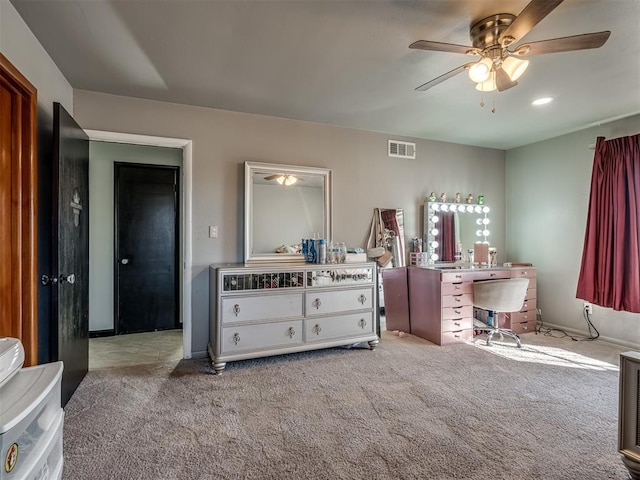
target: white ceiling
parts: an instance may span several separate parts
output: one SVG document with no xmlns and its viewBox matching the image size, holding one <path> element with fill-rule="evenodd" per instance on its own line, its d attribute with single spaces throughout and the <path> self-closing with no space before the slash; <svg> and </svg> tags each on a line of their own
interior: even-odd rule
<svg viewBox="0 0 640 480">
<path fill-rule="evenodd" d="M 640 0 L 565 0 L 523 39 L 533 41 L 605 30 L 613 31 L 607 43 L 598 49 L 533 56 L 518 86 L 501 93 L 484 95 L 485 107 L 480 107 L 481 96 L 464 72 L 422 93 L 414 88 L 470 60 L 461 54 L 410 50 L 407 45 L 418 39 L 469 45 L 469 26 L 475 21 L 496 13 L 520 13 L 528 0 L 432 0 L 424 1 L 318 0 L 136 0 L 10 0 L 74 88 L 228 110 L 274 116 L 407 136 L 504 149 L 509 149 L 640 112 Z M 530 100 L 550 94 L 556 101 L 545 107 L 531 107 Z"/>
</svg>

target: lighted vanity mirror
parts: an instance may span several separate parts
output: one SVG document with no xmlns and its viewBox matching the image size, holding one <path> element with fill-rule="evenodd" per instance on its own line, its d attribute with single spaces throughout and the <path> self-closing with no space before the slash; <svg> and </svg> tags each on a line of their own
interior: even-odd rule
<svg viewBox="0 0 640 480">
<path fill-rule="evenodd" d="M 491 210 L 489 206 L 484 204 L 475 204 L 428 202 L 424 204 L 424 218 L 423 249 L 426 254 L 428 264 L 438 264 L 454 262 L 469 262 L 468 252 L 476 242 L 488 242 L 491 228 L 489 214 Z"/>
<path fill-rule="evenodd" d="M 332 173 L 331 169 L 253 162 L 245 162 L 245 218 L 244 253 L 245 263 L 304 263 L 304 256 L 298 251 L 302 238 L 324 238 L 328 240 L 332 239 Z"/>
</svg>

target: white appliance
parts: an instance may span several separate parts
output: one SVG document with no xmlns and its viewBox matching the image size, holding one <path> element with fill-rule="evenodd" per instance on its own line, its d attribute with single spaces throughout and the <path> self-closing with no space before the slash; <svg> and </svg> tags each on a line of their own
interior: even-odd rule
<svg viewBox="0 0 640 480">
<path fill-rule="evenodd" d="M 62 447 L 64 412 L 61 406 L 61 380 L 63 368 L 62 361 L 31 367 L 22 368 L 24 357 L 24 350 L 19 340 L 0 338 L 0 480 L 39 480 L 60 479 L 62 475 L 63 457 Z"/>
</svg>

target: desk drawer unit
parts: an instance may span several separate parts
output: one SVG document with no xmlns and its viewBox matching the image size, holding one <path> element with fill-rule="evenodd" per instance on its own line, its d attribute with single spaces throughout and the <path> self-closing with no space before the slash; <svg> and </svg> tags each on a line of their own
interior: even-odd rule
<svg viewBox="0 0 640 480">
<path fill-rule="evenodd" d="M 523 306 L 519 312 L 512 313 L 505 315 L 507 322 L 507 328 L 511 328 L 514 332 L 519 334 L 535 332 L 537 315 L 537 287 L 536 283 L 537 277 L 537 272 L 535 268 L 516 268 L 511 271 L 512 278 L 529 278 L 529 285 Z"/>
</svg>

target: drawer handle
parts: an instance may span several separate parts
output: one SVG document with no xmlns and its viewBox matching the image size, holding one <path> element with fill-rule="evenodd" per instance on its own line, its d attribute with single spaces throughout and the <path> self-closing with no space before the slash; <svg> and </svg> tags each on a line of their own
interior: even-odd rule
<svg viewBox="0 0 640 480">
<path fill-rule="evenodd" d="M 321 302 L 319 298 L 317 298 L 312 302 L 312 306 L 316 308 L 317 310 L 321 306 Z"/>
<path fill-rule="evenodd" d="M 458 309 L 454 309 L 454 312 L 457 314 L 461 314 L 461 310 Z"/>
<path fill-rule="evenodd" d="M 454 338 L 460 338 L 460 335 L 456 334 L 454 334 Z"/>
<path fill-rule="evenodd" d="M 358 326 L 360 326 L 363 330 L 367 324 L 366 320 L 363 318 L 358 322 Z"/>
<path fill-rule="evenodd" d="M 458 274 L 454 276 L 456 277 L 454 278 L 460 278 L 461 280 L 462 276 L 463 275 Z"/>
<path fill-rule="evenodd" d="M 491 272 L 490 277 L 495 277 L 496 275 L 496 273 L 492 273 Z"/>
<path fill-rule="evenodd" d="M 316 324 L 312 329 L 313 332 L 317 335 L 319 335 L 322 329 L 321 328 L 319 324 Z"/>
<path fill-rule="evenodd" d="M 459 285 L 455 285 L 454 289 L 456 290 L 460 290 L 461 289 Z"/>
<path fill-rule="evenodd" d="M 367 299 L 365 295 L 363 294 L 361 294 L 358 298 L 358 300 L 363 306 Z"/>
<path fill-rule="evenodd" d="M 461 302 L 461 298 L 458 297 L 454 297 L 454 300 L 457 302 Z"/>
<path fill-rule="evenodd" d="M 462 325 L 458 322 L 454 322 L 454 325 L 459 326 L 460 326 Z"/>
<path fill-rule="evenodd" d="M 233 308 L 233 312 L 237 317 L 240 312 L 240 306 L 237 304 L 235 304 Z"/>
<path fill-rule="evenodd" d="M 233 337 L 232 339 L 235 345 L 239 345 L 238 344 L 240 341 L 240 337 L 239 333 L 234 333 Z"/>
<path fill-rule="evenodd" d="M 289 327 L 288 331 L 287 329 L 287 334 L 290 338 L 291 340 L 294 337 L 295 333 L 296 333 L 294 328 L 293 327 Z"/>
</svg>

